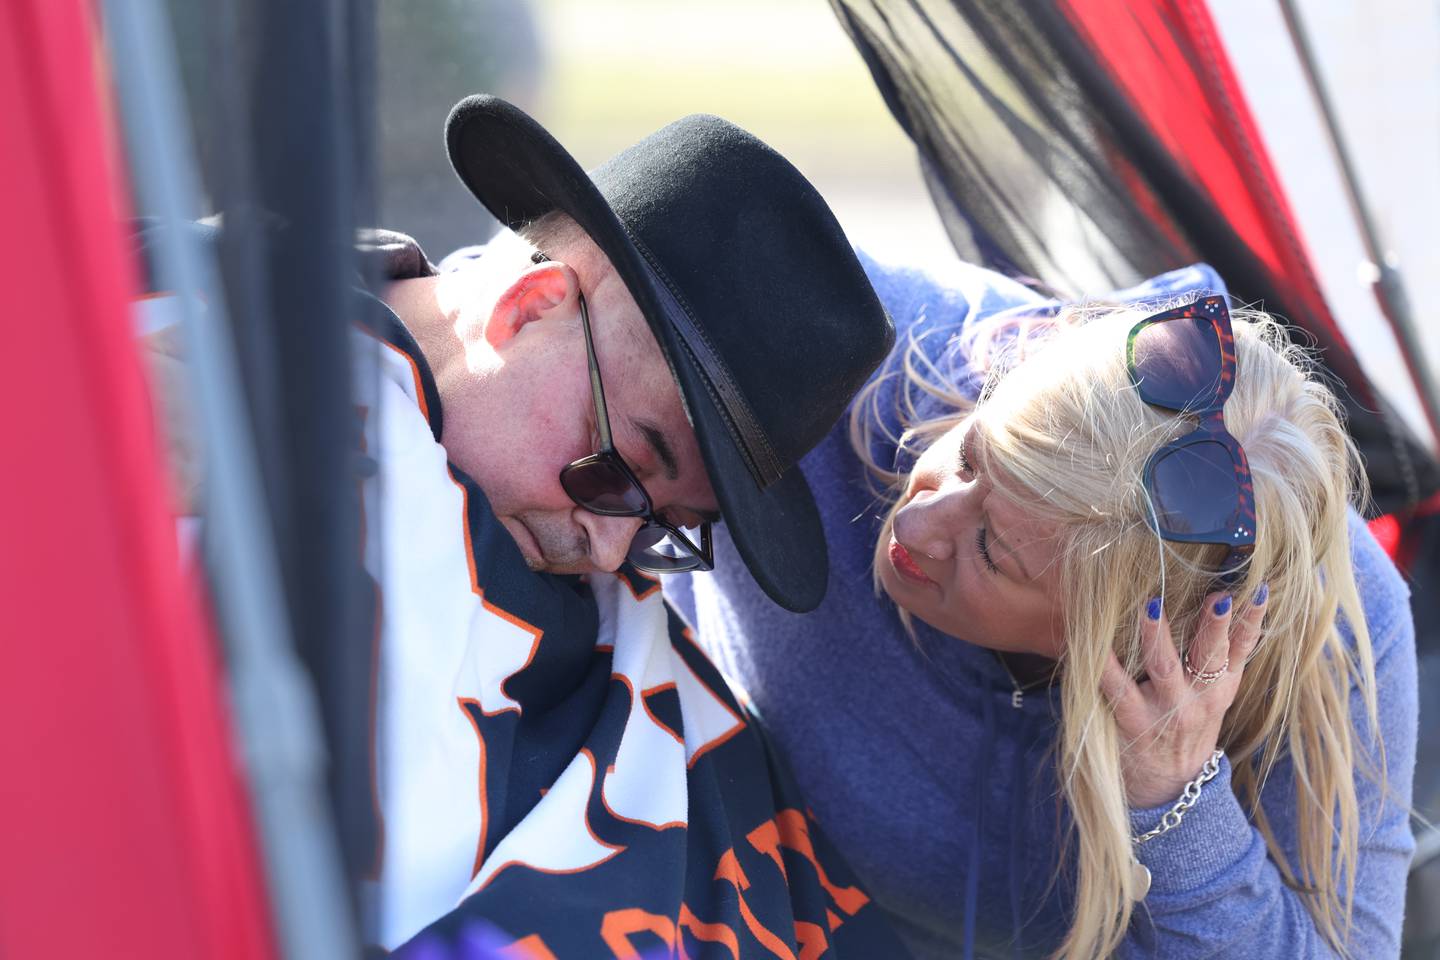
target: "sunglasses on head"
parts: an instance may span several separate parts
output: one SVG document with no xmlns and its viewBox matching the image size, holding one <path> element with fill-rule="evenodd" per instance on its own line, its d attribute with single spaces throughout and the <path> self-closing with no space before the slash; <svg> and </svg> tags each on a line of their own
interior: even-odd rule
<svg viewBox="0 0 1440 960">
<path fill-rule="evenodd" d="M 1196 418 L 1196 428 L 1166 443 L 1147 460 L 1142 479 L 1152 505 L 1151 525 L 1161 537 L 1172 541 L 1223 544 L 1230 548 L 1217 574 L 1225 583 L 1236 581 L 1254 547 L 1256 520 L 1254 493 L 1247 457 L 1240 443 L 1225 427 L 1222 409 L 1232 391 L 1237 371 L 1233 329 L 1224 298 L 1210 295 L 1188 305 L 1163 311 L 1137 323 L 1129 333 L 1126 348 L 1127 371 L 1141 398 L 1149 404 Z"/>
<path fill-rule="evenodd" d="M 710 522 L 702 522 L 698 529 L 698 545 L 682 528 L 667 521 L 655 513 L 652 499 L 642 484 L 614 447 L 586 302 L 583 295 L 577 291 L 599 438 L 599 450 L 593 454 L 573 461 L 559 471 L 561 486 L 578 506 L 592 513 L 603 516 L 643 518 L 643 523 L 632 539 L 626 561 L 642 571 L 657 574 L 713 569 L 713 559 Z"/>
</svg>

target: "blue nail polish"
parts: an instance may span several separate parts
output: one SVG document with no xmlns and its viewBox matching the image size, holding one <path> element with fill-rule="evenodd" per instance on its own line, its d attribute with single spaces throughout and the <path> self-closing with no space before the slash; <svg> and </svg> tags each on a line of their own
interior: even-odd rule
<svg viewBox="0 0 1440 960">
<path fill-rule="evenodd" d="M 1216 616 L 1223 616 L 1229 613 L 1232 603 L 1232 598 L 1228 593 L 1214 604 L 1214 612 Z"/>
<path fill-rule="evenodd" d="M 1153 621 L 1158 621 L 1160 617 L 1162 607 L 1160 598 L 1156 597 L 1148 601 L 1146 608 L 1146 612 L 1149 619 Z"/>
<path fill-rule="evenodd" d="M 1262 584 L 1257 591 L 1253 603 L 1257 606 L 1264 605 L 1268 598 L 1269 592 L 1268 582 Z"/>
</svg>

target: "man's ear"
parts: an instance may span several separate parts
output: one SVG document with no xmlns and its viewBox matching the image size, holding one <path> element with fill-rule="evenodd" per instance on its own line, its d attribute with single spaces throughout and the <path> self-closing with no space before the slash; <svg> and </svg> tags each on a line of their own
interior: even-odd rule
<svg viewBox="0 0 1440 960">
<path fill-rule="evenodd" d="M 564 317 L 574 312 L 580 282 L 573 268 L 563 262 L 546 261 L 531 266 L 519 275 L 500 295 L 485 328 L 485 338 L 495 350 L 507 343 L 528 323 L 548 317 Z"/>
</svg>

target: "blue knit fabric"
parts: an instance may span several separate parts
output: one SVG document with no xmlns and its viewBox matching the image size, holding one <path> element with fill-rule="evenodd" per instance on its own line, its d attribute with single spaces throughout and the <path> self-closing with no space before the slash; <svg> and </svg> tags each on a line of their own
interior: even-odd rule
<svg viewBox="0 0 1440 960">
<path fill-rule="evenodd" d="M 828 595 L 817 612 L 799 617 L 766 600 L 722 530 L 716 542 L 716 572 L 671 581 L 666 587 L 720 667 L 746 692 L 790 763 L 813 812 L 917 955 L 923 958 L 1044 956 L 1057 946 L 1067 926 L 1073 894 L 1072 874 L 1058 867 L 1066 823 L 1052 763 L 1057 703 L 1054 691 L 1028 691 L 1019 710 L 1012 705 L 1012 684 L 991 652 L 918 625 L 918 646 L 901 629 L 892 603 L 873 590 L 869 566 L 882 510 L 867 486 L 842 422 L 802 464 L 824 519 L 831 565 Z M 1231 790 L 1228 760 L 1181 827 L 1139 848 L 1154 882 L 1120 954 L 1129 957 L 1308 957 L 1329 955 L 1300 899 L 1289 890 Z M 1351 955 L 1367 959 L 1398 956 L 1406 873 L 1413 847 L 1408 818 L 1418 718 L 1414 642 L 1405 584 L 1356 516 L 1352 523 L 1353 554 L 1375 652 L 1389 797 L 1357 775 L 1363 817 Z M 999 311 L 1045 309 L 1036 294 L 988 271 L 958 263 L 941 275 L 889 267 L 861 258 L 900 332 L 897 350 L 914 334 L 931 360 L 969 390 L 977 387 L 953 338 L 966 324 Z M 1261 798 L 1271 822 L 1292 859 L 1296 848 L 1293 770 L 1282 762 Z M 1198 265 L 1110 298 L 1136 299 L 1224 287 L 1209 268 Z M 1164 808 L 1132 811 L 1131 831 L 1141 832 L 1157 823 Z M 882 409 L 893 409 L 895 379 L 882 394 Z M 894 448 L 880 440 L 874 452 L 893 462 Z"/>
</svg>

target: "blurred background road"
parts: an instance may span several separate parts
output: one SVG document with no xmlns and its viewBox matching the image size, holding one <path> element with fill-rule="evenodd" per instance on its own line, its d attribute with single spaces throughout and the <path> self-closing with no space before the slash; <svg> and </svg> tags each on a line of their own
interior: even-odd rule
<svg viewBox="0 0 1440 960">
<path fill-rule="evenodd" d="M 886 108 L 864 64 L 823 0 L 744 0 L 680 3 L 657 0 L 537 0 L 394 0 L 380 3 L 380 223 L 414 234 L 434 260 L 493 229 L 459 186 L 445 161 L 440 135 L 448 108 L 463 95 L 484 90 L 502 94 L 534 115 L 589 169 L 658 127 L 692 112 L 716 113 L 750 130 L 789 158 L 824 194 L 854 242 L 896 257 L 932 258 L 951 249 L 918 172 L 913 148 Z"/>
</svg>

